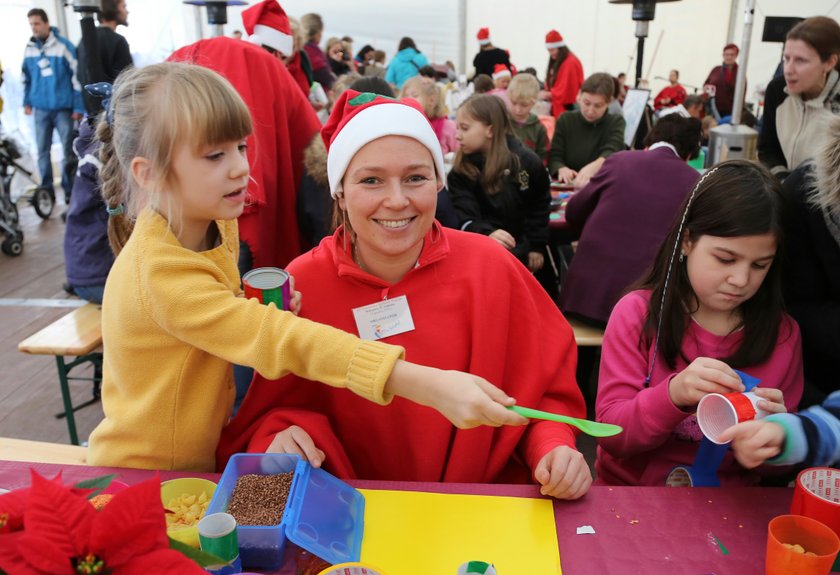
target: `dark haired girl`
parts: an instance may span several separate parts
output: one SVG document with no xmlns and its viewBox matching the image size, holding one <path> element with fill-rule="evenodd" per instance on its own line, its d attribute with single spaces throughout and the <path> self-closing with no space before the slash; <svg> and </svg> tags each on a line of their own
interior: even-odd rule
<svg viewBox="0 0 840 575">
<path fill-rule="evenodd" d="M 596 465 L 599 481 L 606 484 L 663 485 L 672 467 L 692 464 L 702 435 L 693 412 L 705 394 L 738 392 L 744 389 L 735 368 L 762 380 L 756 391 L 762 398 L 760 407 L 771 412 L 795 411 L 803 390 L 801 343 L 798 326 L 782 309 L 779 262 L 775 258 L 782 234 L 783 197 L 775 178 L 759 164 L 735 160 L 709 170 L 688 197 L 640 288 L 621 299 L 612 312 L 604 338 L 596 412 L 598 420 L 624 426 L 622 435 L 601 440 Z M 757 482 L 758 476 L 737 464 L 729 453 L 718 470 L 721 485 L 745 485 Z"/>
</svg>

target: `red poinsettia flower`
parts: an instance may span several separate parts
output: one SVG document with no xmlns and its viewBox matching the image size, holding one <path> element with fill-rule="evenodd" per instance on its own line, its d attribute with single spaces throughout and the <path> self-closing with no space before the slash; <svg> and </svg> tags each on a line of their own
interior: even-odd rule
<svg viewBox="0 0 840 575">
<path fill-rule="evenodd" d="M 0 568 L 10 575 L 138 575 L 151 573 L 179 575 L 184 574 L 207 575 L 204 570 L 184 555 L 169 548 L 158 477 L 120 491 L 102 511 L 96 511 L 84 495 L 75 494 L 72 489 L 32 473 L 32 486 L 24 503 L 23 530 L 0 536 Z"/>
<path fill-rule="evenodd" d="M 23 529 L 23 519 L 24 513 L 28 504 L 31 488 L 22 488 L 0 495 L 0 534 L 9 533 Z M 71 492 L 79 495 L 86 496 L 93 490 L 89 489 L 74 487 L 70 487 Z M 61 472 L 59 472 L 51 481 L 57 485 L 63 485 Z"/>
</svg>

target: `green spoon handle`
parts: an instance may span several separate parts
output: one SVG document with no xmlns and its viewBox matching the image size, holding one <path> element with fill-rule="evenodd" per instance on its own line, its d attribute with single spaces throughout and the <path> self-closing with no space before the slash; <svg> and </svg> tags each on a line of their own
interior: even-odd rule
<svg viewBox="0 0 840 575">
<path fill-rule="evenodd" d="M 603 423 L 556 414 L 519 406 L 510 406 L 508 409 L 528 418 L 535 419 L 540 419 L 570 424 L 578 428 L 586 434 L 597 437 L 607 437 L 616 435 L 622 432 L 623 428 L 616 425 Z"/>
<path fill-rule="evenodd" d="M 575 425 L 580 420 L 571 417 L 552 413 L 515 405 L 507 408 L 527 418 L 547 420 Z"/>
</svg>

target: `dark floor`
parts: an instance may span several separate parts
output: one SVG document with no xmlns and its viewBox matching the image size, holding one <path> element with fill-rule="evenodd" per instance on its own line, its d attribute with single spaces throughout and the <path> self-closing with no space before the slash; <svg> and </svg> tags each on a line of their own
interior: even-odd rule
<svg viewBox="0 0 840 575">
<path fill-rule="evenodd" d="M 64 271 L 63 240 L 64 226 L 59 215 L 66 209 L 61 199 L 49 220 L 42 221 L 26 201 L 22 200 L 18 205 L 24 234 L 24 249 L 22 255 L 13 258 L 0 253 L 0 359 L 0 436 L 55 442 L 70 443 L 64 419 L 55 419 L 54 414 L 63 411 L 55 362 L 53 356 L 31 356 L 17 351 L 17 343 L 69 312 L 68 306 L 80 304 L 78 299 L 68 296 L 61 287 L 65 280 Z M 80 440 L 85 440 L 102 417 L 101 405 L 97 403 L 76 412 L 76 419 Z M 71 388 L 76 404 L 91 398 L 91 383 L 71 381 Z"/>
</svg>

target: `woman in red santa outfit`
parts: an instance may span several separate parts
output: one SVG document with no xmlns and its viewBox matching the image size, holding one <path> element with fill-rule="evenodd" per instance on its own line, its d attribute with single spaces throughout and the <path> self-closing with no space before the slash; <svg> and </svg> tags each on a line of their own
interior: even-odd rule
<svg viewBox="0 0 840 575">
<path fill-rule="evenodd" d="M 411 360 L 446 370 L 462 370 L 485 377 L 527 406 L 582 418 L 586 410 L 574 377 L 576 349 L 571 328 L 528 270 L 500 245 L 488 237 L 441 227 L 434 219 L 437 194 L 446 181 L 443 160 L 437 137 L 417 104 L 349 90 L 342 95 L 321 134 L 328 149 L 328 176 L 340 228 L 313 250 L 292 262 L 288 268 L 304 298 L 301 316 L 374 339 L 403 346 Z M 297 453 L 340 477 L 411 481 L 539 483 L 544 494 L 563 499 L 581 498 L 592 482 L 584 457 L 575 448 L 575 431 L 565 424 L 541 421 L 526 426 L 459 430 L 432 410 L 396 398 L 387 409 L 366 405 L 351 394 L 299 383 L 294 376 L 273 382 L 257 376 L 236 418 L 226 428 L 218 449 L 220 466 L 237 451 Z"/>
<path fill-rule="evenodd" d="M 551 30 L 546 34 L 545 44 L 550 56 L 546 74 L 545 91 L 541 92 L 542 99 L 551 101 L 552 114 L 556 119 L 566 111 L 573 109 L 575 103 L 584 78 L 582 65 L 579 59 L 569 50 L 563 38 L 557 30 Z"/>
</svg>

